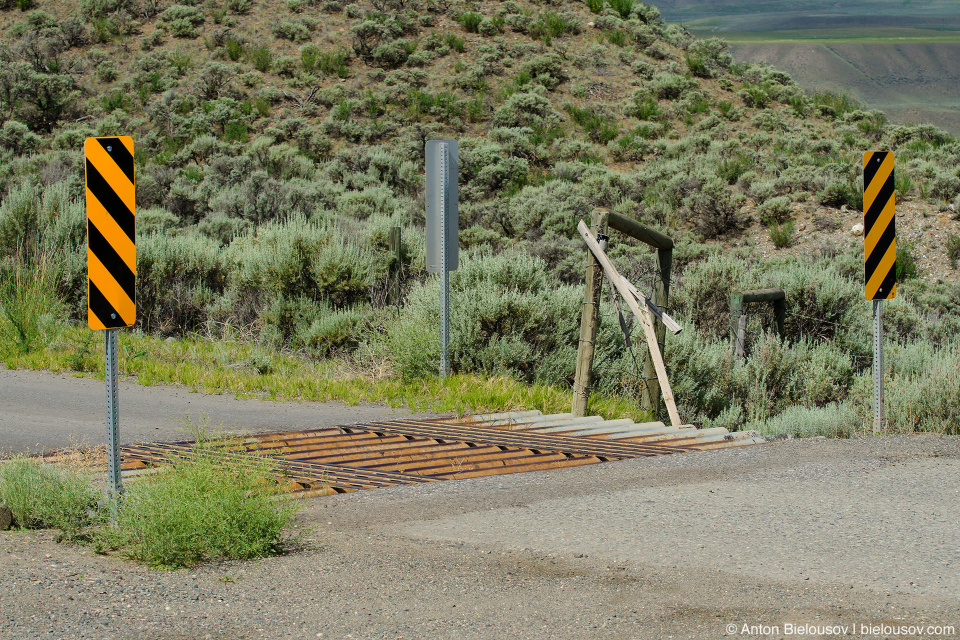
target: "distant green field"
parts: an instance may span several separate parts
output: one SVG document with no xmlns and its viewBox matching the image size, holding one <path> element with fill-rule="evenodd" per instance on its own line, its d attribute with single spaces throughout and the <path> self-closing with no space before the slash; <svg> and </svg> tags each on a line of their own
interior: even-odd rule
<svg viewBox="0 0 960 640">
<path fill-rule="evenodd" d="M 730 19 L 743 16 L 844 16 L 854 18 L 875 19 L 879 17 L 888 17 L 913 19 L 934 18 L 956 19 L 960 14 L 960 6 L 956 0 L 861 0 L 855 3 L 846 2 L 840 6 L 833 0 L 776 0 L 760 2 L 753 0 L 710 0 L 706 1 L 684 0 L 662 0 L 654 2 L 666 20 L 674 22 L 687 22 L 705 19 Z"/>
<path fill-rule="evenodd" d="M 960 134 L 960 74 L 960 3 L 956 0 L 870 0 L 838 6 L 833 0 L 804 0 L 761 2 L 742 0 L 664 0 L 657 4 L 666 20 L 680 23 L 697 37 L 719 37 L 731 43 L 731 52 L 737 60 L 767 63 L 790 74 L 802 86 L 812 91 L 840 91 L 852 96 L 868 108 L 884 109 L 893 122 L 928 122 L 955 134 Z"/>
<path fill-rule="evenodd" d="M 919 29 L 875 29 L 867 27 L 858 27 L 831 29 L 790 30 L 776 31 L 719 32 L 711 29 L 700 29 L 689 26 L 688 30 L 700 37 L 721 37 L 731 43 L 747 42 L 762 43 L 798 43 L 815 42 L 820 44 L 847 43 L 893 44 L 914 43 L 930 44 L 935 43 L 960 43 L 960 30 L 938 31 Z"/>
</svg>

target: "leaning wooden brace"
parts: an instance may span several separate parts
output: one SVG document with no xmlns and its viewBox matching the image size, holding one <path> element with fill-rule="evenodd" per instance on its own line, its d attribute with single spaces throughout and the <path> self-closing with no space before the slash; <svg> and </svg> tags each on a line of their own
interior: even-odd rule
<svg viewBox="0 0 960 640">
<path fill-rule="evenodd" d="M 641 310 L 636 298 L 628 285 L 604 253 L 584 222 L 581 220 L 578 225 L 578 230 L 591 251 L 603 268 L 608 279 L 615 286 L 643 327 L 645 335 L 661 388 L 672 426 L 678 426 L 682 424 L 676 407 L 664 364 L 654 330 L 650 310 Z"/>
</svg>

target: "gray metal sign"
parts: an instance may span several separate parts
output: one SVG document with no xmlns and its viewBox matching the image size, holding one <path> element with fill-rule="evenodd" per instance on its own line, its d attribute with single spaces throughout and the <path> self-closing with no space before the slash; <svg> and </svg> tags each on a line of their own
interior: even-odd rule
<svg viewBox="0 0 960 640">
<path fill-rule="evenodd" d="M 434 140 L 426 142 L 426 226 L 427 270 L 432 273 L 441 273 L 441 264 L 445 264 L 447 272 L 458 268 L 458 154 L 459 146 L 457 140 Z"/>
</svg>

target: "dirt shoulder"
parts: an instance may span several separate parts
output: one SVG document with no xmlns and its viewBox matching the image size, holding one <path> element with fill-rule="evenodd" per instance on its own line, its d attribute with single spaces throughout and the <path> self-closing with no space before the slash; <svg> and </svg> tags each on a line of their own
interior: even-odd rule
<svg viewBox="0 0 960 640">
<path fill-rule="evenodd" d="M 916 436 L 835 441 L 789 441 L 739 449 L 610 463 L 566 470 L 411 486 L 311 499 L 298 519 L 312 542 L 300 552 L 250 563 L 216 563 L 181 572 L 158 572 L 53 542 L 50 533 L 0 533 L 0 635 L 12 638 L 572 638 L 647 638 L 794 637 L 785 625 L 852 625 L 858 637 L 906 637 L 863 633 L 864 625 L 927 625 L 960 627 L 960 548 L 956 541 L 956 513 L 960 513 L 960 439 Z M 743 624 L 768 628 L 744 632 Z"/>
</svg>

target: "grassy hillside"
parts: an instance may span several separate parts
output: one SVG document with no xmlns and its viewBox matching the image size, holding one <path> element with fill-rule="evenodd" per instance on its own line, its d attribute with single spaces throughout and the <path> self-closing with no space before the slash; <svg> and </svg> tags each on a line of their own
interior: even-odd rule
<svg viewBox="0 0 960 640">
<path fill-rule="evenodd" d="M 806 94 L 788 75 L 763 65 L 734 64 L 722 40 L 697 40 L 640 1 L 458 2 L 399 0 L 204 3 L 155 0 L 85 0 L 79 8 L 60 3 L 0 0 L 0 234 L 3 358 L 11 367 L 36 361 L 95 370 L 86 329 L 63 329 L 62 320 L 86 321 L 82 142 L 87 135 L 133 135 L 137 144 L 138 332 L 214 343 L 182 351 L 227 388 L 238 372 L 297 378 L 290 357 L 309 364 L 309 376 L 391 381 L 390 392 L 430 379 L 438 361 L 438 282 L 424 272 L 423 153 L 425 140 L 449 137 L 460 140 L 460 268 L 452 279 L 452 357 L 455 371 L 565 388 L 573 379 L 585 257 L 575 224 L 603 206 L 660 229 L 677 241 L 671 310 L 688 328 L 667 344 L 667 362 L 683 419 L 705 425 L 848 434 L 869 425 L 869 304 L 862 299 L 862 242 L 846 232 L 861 206 L 860 157 L 870 147 L 897 151 L 898 197 L 915 208 L 904 226 L 900 296 L 889 305 L 890 422 L 896 430 L 956 431 L 960 399 L 960 291 L 948 262 L 960 258 L 960 237 L 949 207 L 960 204 L 960 142 L 932 126 L 892 126 L 882 112 L 862 110 L 839 94 Z M 790 302 L 785 342 L 766 333 L 772 318 L 753 308 L 747 361 L 734 363 L 727 333 L 729 292 L 769 286 L 784 287 Z M 640 387 L 639 348 L 627 349 L 607 291 L 596 372 L 606 397 L 635 398 Z M 626 276 L 648 291 L 656 277 L 651 250 L 614 236 L 610 252 Z M 146 336 L 129 353 L 130 373 L 146 370 L 134 360 L 168 357 Z M 389 273 L 400 271 L 402 306 L 388 306 Z M 388 249 L 389 230 L 402 227 L 401 262 Z"/>
<path fill-rule="evenodd" d="M 752 34 L 742 38 L 731 33 L 732 51 L 737 59 L 763 61 L 788 72 L 802 86 L 815 87 L 822 91 L 846 91 L 864 103 L 882 109 L 894 122 L 928 122 L 955 133 L 960 131 L 960 97 L 956 91 L 960 78 L 955 62 L 960 56 L 960 31 L 953 36 L 868 38 L 831 40 L 821 32 L 806 40 L 782 32 L 778 34 Z"/>
</svg>

